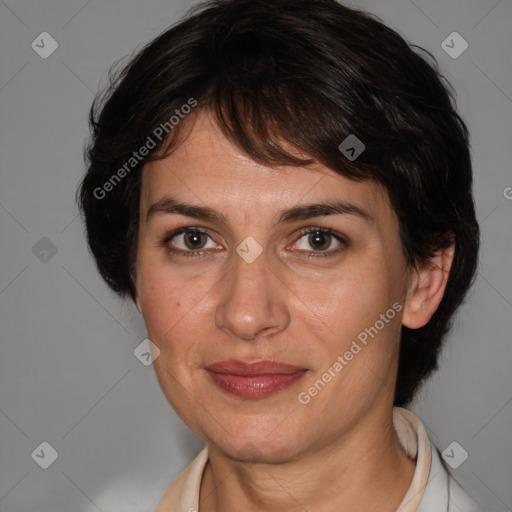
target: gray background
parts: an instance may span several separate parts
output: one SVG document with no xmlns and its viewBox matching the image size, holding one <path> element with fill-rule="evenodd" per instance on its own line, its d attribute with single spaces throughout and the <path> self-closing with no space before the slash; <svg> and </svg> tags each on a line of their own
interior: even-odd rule
<svg viewBox="0 0 512 512">
<path fill-rule="evenodd" d="M 119 301 L 99 278 L 87 249 L 74 200 L 75 189 L 83 172 L 82 145 L 88 134 L 87 113 L 95 92 L 105 81 L 108 68 L 118 58 L 128 55 L 183 15 L 194 2 L 115 0 L 7 0 L 0 2 L 0 134 L 1 148 L 0 227 L 1 231 L 0 286 L 1 339 L 0 350 L 0 511 L 5 512 L 38 512 L 151 511 L 168 485 L 199 449 L 201 445 L 174 414 L 160 390 L 151 366 L 145 367 L 132 353 L 145 337 L 145 327 L 132 303 Z M 431 438 L 442 450 L 456 440 L 470 455 L 453 473 L 486 511 L 512 510 L 512 444 L 510 440 L 512 421 L 511 331 L 512 327 L 511 221 L 512 190 L 510 133 L 512 121 L 511 0 L 363 0 L 352 3 L 373 12 L 411 41 L 433 52 L 458 92 L 458 106 L 472 133 L 477 209 L 483 237 L 479 275 L 468 302 L 460 311 L 440 362 L 441 368 L 412 407 L 427 427 Z M 45 440 L 58 452 L 58 459 L 47 469 L 42 469 L 30 455 Z M 457 60 L 449 56 L 440 45 L 455 30 L 470 44 Z M 48 59 L 41 58 L 30 45 L 45 30 L 60 44 Z"/>
</svg>

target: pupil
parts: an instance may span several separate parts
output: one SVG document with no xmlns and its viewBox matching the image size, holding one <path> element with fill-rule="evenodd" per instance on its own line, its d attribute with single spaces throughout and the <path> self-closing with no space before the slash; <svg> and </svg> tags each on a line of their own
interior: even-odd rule
<svg viewBox="0 0 512 512">
<path fill-rule="evenodd" d="M 197 249 L 199 244 L 201 246 L 205 244 L 201 244 L 201 238 L 203 234 L 197 231 L 190 231 L 185 238 L 185 242 L 188 247 L 193 249 Z"/>
<path fill-rule="evenodd" d="M 310 236 L 310 241 L 312 246 L 317 246 L 316 248 L 321 250 L 324 249 L 328 248 L 329 244 L 329 238 L 328 234 L 321 232 L 317 232 L 311 235 Z M 323 241 L 325 243 L 322 243 L 322 239 Z M 319 248 L 318 246 L 319 244 L 320 246 Z"/>
</svg>

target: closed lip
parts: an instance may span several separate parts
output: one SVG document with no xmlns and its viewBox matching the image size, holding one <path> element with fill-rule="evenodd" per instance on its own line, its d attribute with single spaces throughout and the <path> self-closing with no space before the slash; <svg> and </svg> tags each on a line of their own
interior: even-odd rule
<svg viewBox="0 0 512 512">
<path fill-rule="evenodd" d="M 215 373 L 221 373 L 233 375 L 247 376 L 270 375 L 287 375 L 307 370 L 307 368 L 300 367 L 282 362 L 270 360 L 261 360 L 248 362 L 239 360 L 226 360 L 212 363 L 205 367 L 206 370 Z"/>
<path fill-rule="evenodd" d="M 291 386 L 306 375 L 308 369 L 285 363 L 268 360 L 251 361 L 227 360 L 213 363 L 205 367 L 215 385 L 222 390 L 238 397 L 247 398 L 264 398 Z"/>
</svg>

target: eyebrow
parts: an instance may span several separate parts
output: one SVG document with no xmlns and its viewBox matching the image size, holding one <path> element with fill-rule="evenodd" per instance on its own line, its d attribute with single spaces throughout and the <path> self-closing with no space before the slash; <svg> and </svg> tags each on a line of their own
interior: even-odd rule
<svg viewBox="0 0 512 512">
<path fill-rule="evenodd" d="M 351 203 L 340 200 L 331 200 L 325 202 L 300 205 L 281 211 L 276 224 L 283 223 L 288 223 L 323 216 L 348 214 L 356 216 L 368 222 L 374 222 L 373 217 L 365 210 Z M 176 214 L 194 218 L 205 221 L 216 222 L 228 226 L 229 224 L 226 217 L 221 213 L 209 207 L 195 205 L 183 202 L 171 197 L 165 197 L 149 207 L 146 214 L 146 220 L 158 213 L 171 214 Z"/>
</svg>

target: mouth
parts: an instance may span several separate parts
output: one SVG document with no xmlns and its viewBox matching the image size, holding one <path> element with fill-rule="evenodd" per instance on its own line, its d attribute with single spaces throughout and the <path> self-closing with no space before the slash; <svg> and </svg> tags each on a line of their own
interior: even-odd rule
<svg viewBox="0 0 512 512">
<path fill-rule="evenodd" d="M 292 385 L 304 377 L 309 370 L 281 362 L 267 360 L 250 362 L 230 360 L 228 361 L 220 361 L 209 365 L 205 368 L 216 386 L 233 395 L 246 398 L 262 398 L 271 395 Z"/>
</svg>

